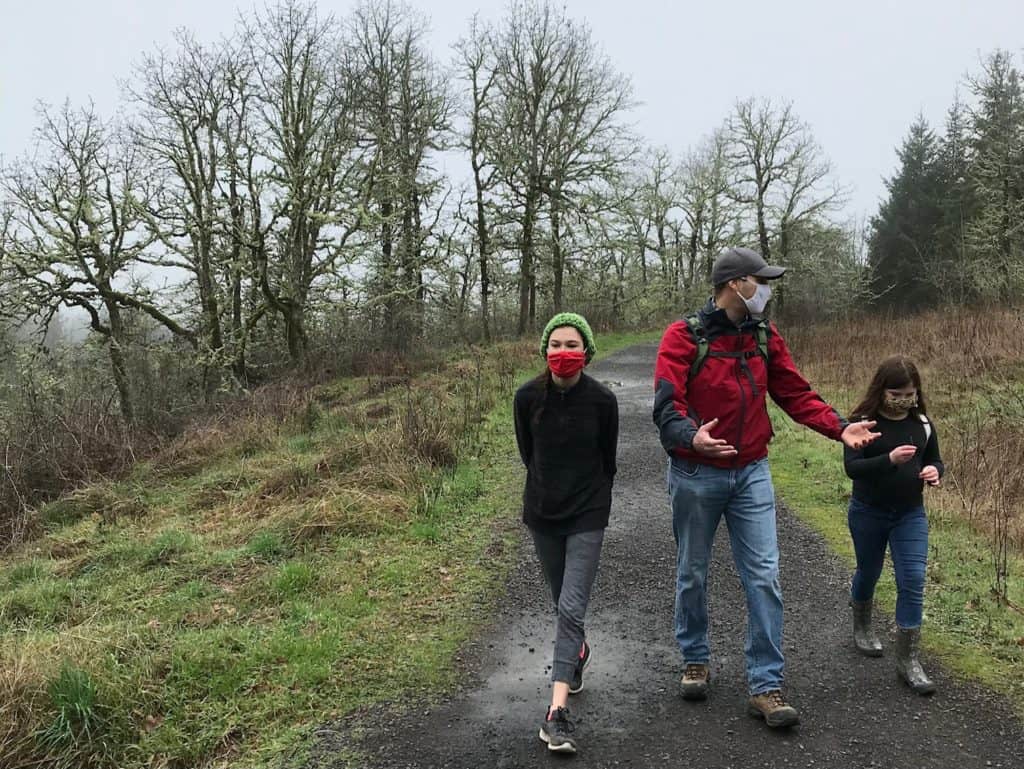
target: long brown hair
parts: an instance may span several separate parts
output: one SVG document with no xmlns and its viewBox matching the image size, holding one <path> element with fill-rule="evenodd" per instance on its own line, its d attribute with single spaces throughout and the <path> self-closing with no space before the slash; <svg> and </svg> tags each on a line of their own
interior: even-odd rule
<svg viewBox="0 0 1024 769">
<path fill-rule="evenodd" d="M 885 390 L 890 389 L 898 389 L 911 385 L 916 388 L 918 404 L 911 412 L 926 414 L 926 406 L 918 370 L 911 360 L 901 355 L 894 355 L 883 360 L 876 372 L 863 399 L 851 413 L 851 420 L 862 418 L 876 418 L 885 402 Z"/>
</svg>

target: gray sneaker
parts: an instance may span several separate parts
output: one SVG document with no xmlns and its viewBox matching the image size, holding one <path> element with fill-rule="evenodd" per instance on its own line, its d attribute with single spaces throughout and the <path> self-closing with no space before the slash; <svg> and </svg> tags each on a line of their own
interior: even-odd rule
<svg viewBox="0 0 1024 769">
<path fill-rule="evenodd" d="M 570 685 L 569 692 L 572 695 L 576 694 L 583 690 L 583 674 L 585 670 L 589 665 L 592 657 L 591 648 L 585 640 L 583 643 L 583 655 L 578 659 Z"/>
<path fill-rule="evenodd" d="M 569 717 L 569 711 L 565 708 L 558 708 L 553 712 L 549 712 L 542 723 L 539 733 L 539 738 L 546 743 L 549 751 L 554 752 L 574 754 L 577 750 L 576 741 L 571 735 L 575 728 Z"/>
</svg>

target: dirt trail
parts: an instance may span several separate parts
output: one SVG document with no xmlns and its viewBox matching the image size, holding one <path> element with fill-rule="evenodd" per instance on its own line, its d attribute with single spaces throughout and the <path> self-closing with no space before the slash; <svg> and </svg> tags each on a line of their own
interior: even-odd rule
<svg viewBox="0 0 1024 769">
<path fill-rule="evenodd" d="M 619 398 L 621 434 L 614 505 L 586 628 L 595 653 L 584 692 L 570 701 L 581 752 L 572 758 L 550 755 L 535 734 L 548 697 L 548 675 L 554 622 L 538 566 L 525 545 L 491 629 L 464 650 L 465 686 L 439 705 L 386 709 L 358 718 L 366 766 L 394 769 L 439 767 L 501 769 L 555 765 L 583 767 L 901 767 L 1024 767 L 1024 729 L 1003 699 L 972 684 L 958 681 L 931 663 L 939 693 L 932 699 L 918 698 L 899 682 L 892 667 L 890 617 L 885 658 L 869 660 L 857 654 L 848 636 L 848 570 L 828 550 L 822 539 L 780 507 L 779 524 L 784 598 L 788 696 L 801 712 L 801 725 L 789 731 L 772 731 L 745 713 L 746 688 L 742 647 L 746 620 L 743 596 L 731 561 L 724 524 L 719 529 L 710 579 L 713 693 L 705 703 L 684 702 L 677 692 L 682 663 L 672 633 L 674 554 L 665 481 L 666 463 L 650 418 L 652 363 L 656 348 L 646 345 L 629 348 L 594 366 L 592 374 L 611 385 Z"/>
</svg>

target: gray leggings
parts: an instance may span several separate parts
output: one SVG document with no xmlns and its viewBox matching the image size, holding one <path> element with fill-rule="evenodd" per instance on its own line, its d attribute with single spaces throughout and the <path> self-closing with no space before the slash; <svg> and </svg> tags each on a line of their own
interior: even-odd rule
<svg viewBox="0 0 1024 769">
<path fill-rule="evenodd" d="M 557 622 L 551 680 L 557 682 L 571 683 L 584 638 L 584 620 L 592 586 L 596 576 L 604 534 L 604 529 L 582 532 L 565 536 L 552 536 L 531 529 L 537 555 L 550 588 L 557 611 Z"/>
</svg>

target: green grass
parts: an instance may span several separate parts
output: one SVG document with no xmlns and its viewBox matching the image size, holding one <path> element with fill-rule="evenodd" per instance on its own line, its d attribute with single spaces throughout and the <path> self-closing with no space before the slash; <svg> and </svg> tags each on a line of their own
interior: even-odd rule
<svg viewBox="0 0 1024 769">
<path fill-rule="evenodd" d="M 992 580 L 991 554 L 986 540 L 961 517 L 927 502 L 929 514 L 929 552 L 923 633 L 926 646 L 952 670 L 979 681 L 1009 696 L 1019 711 L 1024 713 L 1024 615 L 996 601 L 990 587 Z M 798 516 L 817 530 L 853 570 L 854 556 L 845 515 L 851 485 L 843 470 L 841 446 L 794 424 L 774 406 L 772 416 L 777 434 L 771 450 L 773 476 L 778 493 Z M 1010 601 L 1024 607 L 1024 557 L 1012 556 L 1009 587 Z M 896 594 L 891 565 L 887 565 L 875 596 L 890 613 L 894 610 Z"/>
<path fill-rule="evenodd" d="M 287 555 L 289 549 L 280 535 L 273 532 L 261 531 L 254 535 L 248 542 L 245 548 L 246 553 L 253 559 L 270 563 L 280 559 Z"/>
<path fill-rule="evenodd" d="M 543 365 L 531 344 L 499 349 L 481 384 L 488 404 L 480 424 L 461 425 L 459 405 L 475 397 L 474 362 L 420 376 L 410 391 L 361 379 L 339 380 L 315 391 L 315 405 L 281 422 L 244 423 L 229 437 L 186 445 L 172 461 L 149 460 L 124 479 L 83 489 L 40 510 L 46 534 L 0 560 L 0 764 L 76 767 L 192 767 L 221 763 L 252 768 L 302 762 L 318 726 L 377 703 L 435 697 L 456 681 L 456 650 L 485 620 L 516 552 L 521 471 L 513 437 L 510 390 Z M 981 539 L 955 517 L 934 510 L 926 640 L 955 667 L 1021 699 L 1021 618 L 994 604 L 987 590 L 987 552 Z M 772 453 L 777 484 L 792 506 L 825 533 L 832 546 L 850 558 L 842 504 L 847 488 L 835 445 L 777 419 L 780 434 Z M 427 427 L 428 437 L 446 436 L 458 452 L 455 467 L 431 464 L 431 446 L 422 457 L 389 450 L 410 407 L 416 413 L 455 413 Z M 660 332 L 598 335 L 599 359 L 627 345 L 657 341 Z M 894 593 L 888 576 L 879 593 L 891 608 Z M 1024 604 L 1019 576 L 1010 593 Z M 1024 572 L 1017 560 L 1010 573 Z"/>
<path fill-rule="evenodd" d="M 481 383 L 488 407 L 483 419 L 460 436 L 451 431 L 463 423 L 458 410 L 476 396 L 475 366 L 452 366 L 420 377 L 411 391 L 420 413 L 450 411 L 447 420 L 427 425 L 458 448 L 455 467 L 431 466 L 432 452 L 415 458 L 387 447 L 399 438 L 410 395 L 401 386 L 382 391 L 367 380 L 339 380 L 315 391 L 314 404 L 280 423 L 240 424 L 230 435 L 201 438 L 170 457 L 143 462 L 125 479 L 82 489 L 40 510 L 45 535 L 0 560 L 0 765 L 37 764 L 62 767 L 194 767 L 220 762 L 249 767 L 278 766 L 307 752 L 316 727 L 374 703 L 437 695 L 454 682 L 457 649 L 485 620 L 516 552 L 521 469 L 515 447 L 510 390 L 543 365 L 527 345 L 498 349 Z M 602 357 L 625 345 L 657 338 L 653 334 L 601 335 Z"/>
</svg>

